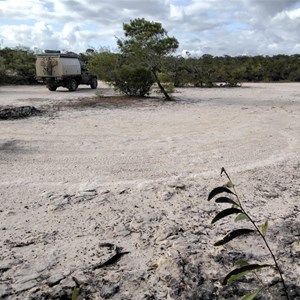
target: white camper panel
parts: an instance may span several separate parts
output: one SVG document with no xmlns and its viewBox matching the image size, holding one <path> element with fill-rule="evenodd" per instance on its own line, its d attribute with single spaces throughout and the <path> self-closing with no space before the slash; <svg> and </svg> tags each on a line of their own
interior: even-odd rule
<svg viewBox="0 0 300 300">
<path fill-rule="evenodd" d="M 37 76 L 46 77 L 58 77 L 74 75 L 81 75 L 81 66 L 79 61 L 77 58 L 69 57 L 62 57 L 59 55 L 51 55 L 38 55 L 36 63 L 36 72 Z"/>
<path fill-rule="evenodd" d="M 58 70 L 60 71 L 60 75 L 54 75 L 56 76 L 75 75 L 80 75 L 81 73 L 81 68 L 79 60 L 76 58 L 72 58 L 60 57 L 58 66 L 62 69 Z"/>
</svg>

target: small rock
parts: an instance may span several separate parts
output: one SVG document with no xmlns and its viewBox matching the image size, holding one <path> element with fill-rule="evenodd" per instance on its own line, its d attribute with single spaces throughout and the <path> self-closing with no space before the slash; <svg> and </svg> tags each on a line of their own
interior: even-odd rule
<svg viewBox="0 0 300 300">
<path fill-rule="evenodd" d="M 60 281 L 60 285 L 64 287 L 65 288 L 72 288 L 76 287 L 76 284 L 73 279 L 69 278 L 66 278 Z"/>
<path fill-rule="evenodd" d="M 62 276 L 64 275 L 57 273 L 59 274 L 55 274 L 49 277 L 47 281 L 47 284 L 51 287 L 57 284 L 66 277 Z"/>
<path fill-rule="evenodd" d="M 27 118 L 25 117 L 35 116 L 41 114 L 41 111 L 32 106 L 21 106 L 19 107 L 10 107 L 3 109 L 0 110 L 0 119 L 6 120 L 10 119 Z"/>
<path fill-rule="evenodd" d="M 90 279 L 82 272 L 78 271 L 79 272 L 75 272 L 72 277 L 73 279 L 79 286 L 89 283 Z"/>
</svg>

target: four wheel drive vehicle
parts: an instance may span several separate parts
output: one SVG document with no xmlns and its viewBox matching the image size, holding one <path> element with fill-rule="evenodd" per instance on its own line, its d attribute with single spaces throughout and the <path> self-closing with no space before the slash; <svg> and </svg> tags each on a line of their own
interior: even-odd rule
<svg viewBox="0 0 300 300">
<path fill-rule="evenodd" d="M 38 54 L 36 61 L 36 77 L 37 81 L 46 84 L 47 88 L 51 91 L 56 91 L 57 88 L 61 86 L 69 89 L 69 91 L 75 91 L 79 84 L 83 84 L 90 85 L 92 89 L 96 89 L 98 84 L 97 77 L 88 73 L 84 64 L 82 61 L 80 61 L 77 55 L 61 54 L 60 51 L 52 51 L 46 50 L 44 54 Z"/>
</svg>

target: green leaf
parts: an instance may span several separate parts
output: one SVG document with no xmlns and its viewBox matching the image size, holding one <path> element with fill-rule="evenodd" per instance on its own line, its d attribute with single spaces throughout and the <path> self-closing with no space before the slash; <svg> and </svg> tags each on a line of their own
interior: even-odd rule
<svg viewBox="0 0 300 300">
<path fill-rule="evenodd" d="M 239 214 L 235 219 L 235 222 L 238 222 L 244 220 L 248 220 L 249 222 L 249 219 L 247 215 L 243 213 Z"/>
<path fill-rule="evenodd" d="M 227 243 L 237 237 L 244 235 L 249 234 L 254 232 L 254 230 L 248 229 L 237 229 L 239 230 L 235 230 L 226 235 L 223 239 L 215 243 L 214 246 L 218 246 L 223 245 Z"/>
<path fill-rule="evenodd" d="M 243 212 L 239 209 L 237 208 L 228 208 L 230 209 L 226 209 L 217 214 L 214 218 L 211 223 L 213 224 L 219 220 L 223 218 L 232 214 L 236 214 L 241 213 Z"/>
<path fill-rule="evenodd" d="M 246 260 L 242 259 L 238 259 L 240 260 L 235 261 L 235 265 L 244 266 L 249 265 L 249 264 Z"/>
<path fill-rule="evenodd" d="M 260 229 L 263 236 L 265 236 L 267 232 L 268 228 L 268 220 L 266 220 L 265 223 L 260 226 Z"/>
<path fill-rule="evenodd" d="M 233 188 L 234 185 L 233 184 L 231 180 L 229 180 L 226 185 L 228 188 Z"/>
<path fill-rule="evenodd" d="M 231 190 L 226 187 L 222 186 L 220 187 L 214 188 L 210 193 L 208 197 L 208 201 L 210 200 L 217 195 L 221 193 L 227 193 L 235 195 Z"/>
<path fill-rule="evenodd" d="M 241 300 L 252 300 L 260 293 L 262 289 L 259 289 L 253 292 L 251 292 L 242 297 Z"/>
<path fill-rule="evenodd" d="M 238 203 L 231 199 L 226 197 L 220 197 L 216 199 L 215 202 L 218 203 L 228 203 L 238 207 L 240 206 Z"/>
<path fill-rule="evenodd" d="M 78 292 L 76 287 L 75 286 L 72 292 L 72 300 L 77 300 L 78 298 Z"/>
<path fill-rule="evenodd" d="M 230 284 L 249 273 L 255 270 L 257 270 L 268 267 L 271 267 L 271 265 L 267 264 L 262 265 L 256 264 L 248 264 L 250 265 L 243 266 L 239 268 L 234 269 L 234 270 L 227 274 L 222 283 L 224 285 Z"/>
</svg>

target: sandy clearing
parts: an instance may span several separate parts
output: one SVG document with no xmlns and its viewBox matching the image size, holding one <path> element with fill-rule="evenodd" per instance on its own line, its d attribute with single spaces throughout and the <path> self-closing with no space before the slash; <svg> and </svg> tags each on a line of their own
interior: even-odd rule
<svg viewBox="0 0 300 300">
<path fill-rule="evenodd" d="M 182 295 L 178 294 L 178 284 L 188 280 L 176 266 L 180 259 L 189 260 L 185 267 L 201 265 L 207 279 L 219 277 L 224 273 L 209 256 L 219 254 L 212 245 L 211 239 L 221 231 L 209 225 L 215 206 L 206 202 L 207 192 L 221 181 L 218 176 L 220 168 L 225 166 L 235 180 L 242 195 L 250 194 L 249 210 L 258 215 L 259 222 L 269 216 L 274 227 L 272 242 L 279 253 L 283 250 L 276 245 L 281 238 L 275 231 L 283 232 L 283 219 L 289 224 L 299 224 L 300 85 L 293 83 L 278 84 L 245 84 L 240 89 L 177 89 L 175 102 L 149 101 L 122 107 L 112 107 L 97 105 L 93 107 L 67 106 L 80 98 L 96 95 L 94 90 L 83 88 L 74 93 L 60 91 L 53 93 L 42 87 L 0 87 L 0 106 L 13 105 L 33 105 L 38 108 L 61 106 L 52 114 L 26 119 L 0 122 L 0 189 L 1 193 L 0 210 L 1 223 L 0 258 L 9 266 L 0 285 L 12 299 L 17 295 L 30 295 L 41 298 L 37 286 L 45 293 L 61 295 L 75 284 L 71 277 L 80 272 L 88 279 L 91 288 L 82 288 L 83 292 L 97 299 L 102 299 L 106 285 L 90 278 L 96 275 L 107 280 L 110 286 L 119 285 L 110 299 L 145 299 L 146 295 L 155 295 L 156 299 L 165 299 L 169 293 L 174 299 L 189 299 L 192 292 L 201 293 L 198 281 L 186 287 Z M 99 242 L 114 242 L 129 252 L 113 269 L 90 270 L 106 255 L 97 246 Z M 289 281 L 299 285 L 300 264 L 293 272 L 288 268 Z M 297 233 L 290 233 L 289 254 L 298 243 Z M 98 92 L 105 95 L 115 94 L 108 86 L 101 85 Z M 49 281 L 53 275 L 64 278 L 51 288 Z M 158 261 L 163 262 L 156 270 L 148 267 Z M 283 252 L 283 262 L 291 264 L 289 256 Z M 261 249 L 255 249 L 258 256 L 263 255 Z M 166 272 L 174 277 L 172 282 L 166 276 Z M 29 275 L 33 276 L 28 282 L 25 277 Z M 191 271 L 195 277 L 200 274 Z"/>
</svg>

